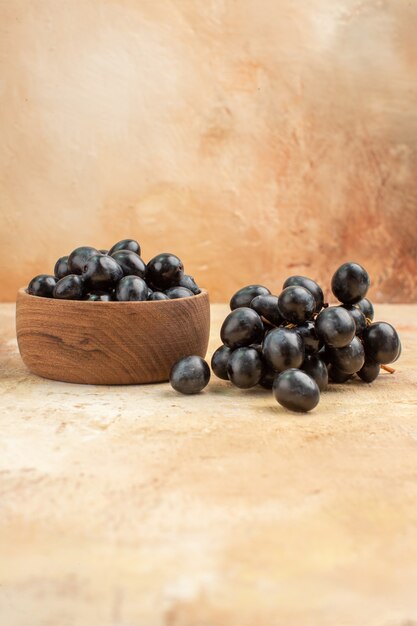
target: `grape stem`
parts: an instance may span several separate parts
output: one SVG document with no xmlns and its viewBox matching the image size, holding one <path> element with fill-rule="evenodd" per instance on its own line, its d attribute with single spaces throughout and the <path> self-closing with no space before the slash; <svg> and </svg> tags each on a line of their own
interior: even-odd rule
<svg viewBox="0 0 417 626">
<path fill-rule="evenodd" d="M 395 369 L 386 365 L 381 365 L 381 369 L 382 369 L 387 372 L 391 374 L 393 374 L 395 371 Z"/>
</svg>

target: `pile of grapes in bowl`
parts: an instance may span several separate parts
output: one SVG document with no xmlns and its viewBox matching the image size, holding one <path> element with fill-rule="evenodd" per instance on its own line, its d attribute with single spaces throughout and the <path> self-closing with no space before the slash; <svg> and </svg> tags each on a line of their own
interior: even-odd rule
<svg viewBox="0 0 417 626">
<path fill-rule="evenodd" d="M 220 333 L 223 344 L 214 352 L 211 362 L 211 369 L 217 377 L 229 381 L 237 387 L 246 389 L 259 385 L 272 390 L 276 401 L 289 410 L 303 412 L 314 409 L 320 401 L 320 392 L 326 389 L 328 383 L 343 383 L 356 376 L 368 384 L 376 379 L 382 369 L 392 370 L 386 365 L 397 360 L 401 352 L 401 343 L 397 332 L 391 324 L 383 321 L 374 322 L 374 307 L 366 297 L 370 282 L 368 274 L 362 266 L 352 261 L 339 267 L 332 277 L 331 286 L 333 294 L 340 304 L 330 306 L 324 302 L 323 290 L 315 280 L 299 275 L 287 277 L 280 295 L 273 295 L 266 287 L 257 284 L 244 287 L 234 294 L 230 302 L 231 311 L 223 322 Z M 171 383 L 176 390 L 191 393 L 200 391 L 209 379 L 201 358 L 192 370 L 178 362 L 171 372 Z M 193 375 L 198 382 L 193 386 L 192 381 Z"/>
<path fill-rule="evenodd" d="M 183 263 L 176 255 L 168 253 L 158 254 L 146 264 L 141 257 L 141 249 L 139 243 L 131 238 L 117 242 L 108 250 L 101 250 L 88 246 L 78 247 L 67 256 L 60 257 L 56 262 L 53 275 L 43 274 L 35 276 L 30 282 L 27 288 L 27 293 L 35 296 L 71 300 L 108 301 L 135 301 L 179 299 L 199 294 L 201 290 L 191 276 L 184 273 Z"/>
<path fill-rule="evenodd" d="M 209 338 L 210 318 L 209 296 L 206 290 L 200 289 L 192 277 L 184 273 L 183 263 L 175 254 L 167 253 L 158 254 L 145 265 L 138 242 L 132 239 L 126 239 L 118 242 L 108 251 L 85 246 L 79 247 L 57 261 L 53 275 L 44 274 L 33 277 L 27 288 L 18 290 L 16 305 L 16 329 L 18 345 L 23 361 L 32 372 L 43 377 L 67 382 L 94 384 L 139 384 L 167 381 L 173 364 L 188 353 L 205 357 Z"/>
</svg>

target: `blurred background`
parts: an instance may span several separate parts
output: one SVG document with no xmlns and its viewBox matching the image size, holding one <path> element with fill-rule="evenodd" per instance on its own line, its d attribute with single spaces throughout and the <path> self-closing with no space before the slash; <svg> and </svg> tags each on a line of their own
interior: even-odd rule
<svg viewBox="0 0 417 626">
<path fill-rule="evenodd" d="M 334 269 L 346 259 L 364 263 L 374 281 L 370 295 L 376 301 L 407 302 L 417 301 L 417 3 L 407 0 L 109 0 L 0 0 L 0 298 L 14 301 L 16 290 L 37 273 L 51 273 L 55 259 L 80 244 L 107 247 L 122 237 L 138 238 L 145 261 L 160 251 L 176 252 L 201 286 L 208 288 L 214 301 L 228 300 L 232 292 L 246 283 L 261 282 L 277 292 L 287 274 L 302 273 L 318 280 L 327 288 Z"/>
</svg>

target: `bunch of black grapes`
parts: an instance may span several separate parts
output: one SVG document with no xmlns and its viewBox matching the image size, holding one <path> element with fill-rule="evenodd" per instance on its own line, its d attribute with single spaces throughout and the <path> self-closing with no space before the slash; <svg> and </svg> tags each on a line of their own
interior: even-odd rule
<svg viewBox="0 0 417 626">
<path fill-rule="evenodd" d="M 325 305 L 322 288 L 313 280 L 303 276 L 292 276 L 287 278 L 279 295 L 272 295 L 266 287 L 259 285 L 249 285 L 236 292 L 230 300 L 231 313 L 225 319 L 221 328 L 222 345 L 212 354 L 211 367 L 215 375 L 244 390 L 258 385 L 271 389 L 278 403 L 290 410 L 304 412 L 312 409 L 318 404 L 321 391 L 325 390 L 329 382 L 344 383 L 356 375 L 368 384 L 376 379 L 382 367 L 397 360 L 401 352 L 401 343 L 395 328 L 387 322 L 373 322 L 374 314 L 373 305 L 366 297 L 370 282 L 366 270 L 357 263 L 349 262 L 339 267 L 333 276 L 331 284 L 333 294 L 342 304 L 334 306 Z M 208 365 L 199 357 L 186 357 L 190 362 L 182 368 L 181 361 L 174 366 L 171 382 L 176 390 L 186 393 L 194 393 L 201 390 L 209 380 Z M 190 359 L 194 359 L 192 368 Z"/>
<path fill-rule="evenodd" d="M 290 276 L 284 283 L 282 292 L 277 296 L 261 285 L 250 285 L 239 290 L 230 301 L 231 312 L 224 321 L 221 330 L 222 345 L 213 355 L 211 365 L 215 374 L 241 388 L 249 388 L 258 384 L 272 389 L 276 400 L 285 407 L 294 411 L 309 411 L 319 403 L 320 391 L 325 390 L 329 382 L 344 383 L 356 375 L 365 382 L 371 382 L 377 378 L 381 367 L 397 360 L 401 352 L 401 343 L 395 328 L 387 322 L 373 322 L 374 314 L 373 304 L 365 297 L 371 282 L 366 270 L 357 263 L 347 262 L 337 269 L 331 281 L 332 293 L 342 304 L 334 306 L 325 305 L 322 288 L 315 281 L 303 276 Z"/>
<path fill-rule="evenodd" d="M 132 239 L 125 239 L 114 244 L 110 250 L 101 250 L 88 246 L 78 247 L 67 256 L 60 257 L 56 262 L 53 275 L 43 274 L 34 277 L 29 283 L 27 291 L 30 295 L 61 299 L 99 301 L 130 301 L 163 300 L 189 297 L 200 293 L 200 289 L 192 277 L 184 273 L 183 262 L 175 254 L 165 253 L 157 255 L 146 264 L 141 257 L 141 249 L 139 243 Z"/>
</svg>

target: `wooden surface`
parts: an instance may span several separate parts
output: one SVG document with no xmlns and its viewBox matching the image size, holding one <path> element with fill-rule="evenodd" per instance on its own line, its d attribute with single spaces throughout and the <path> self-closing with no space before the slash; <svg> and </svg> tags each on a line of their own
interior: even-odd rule
<svg viewBox="0 0 417 626">
<path fill-rule="evenodd" d="M 132 302 L 98 302 L 67 300 L 59 300 L 28 295 L 24 289 L 20 289 L 17 296 L 16 315 L 17 338 L 21 355 L 27 367 L 34 373 L 46 378 L 75 383 L 104 384 L 128 384 L 167 381 L 172 367 L 181 357 L 191 354 L 205 356 L 209 339 L 210 319 L 209 297 L 206 291 L 188 298 L 160 301 Z"/>
<path fill-rule="evenodd" d="M 284 411 L 263 389 L 240 391 L 215 378 L 199 397 L 178 396 L 168 385 L 109 387 L 72 385 L 39 379 L 27 371 L 19 357 L 14 336 L 14 306 L 0 306 L 1 368 L 0 399 L 0 625 L 9 626 L 415 626 L 417 619 L 417 418 L 416 394 L 417 306 L 378 306 L 376 317 L 395 323 L 401 335 L 404 353 L 393 376 L 385 373 L 371 386 L 358 382 L 331 387 L 313 413 L 301 417 Z M 210 352 L 217 347 L 220 324 L 228 308 L 214 306 Z"/>
</svg>

